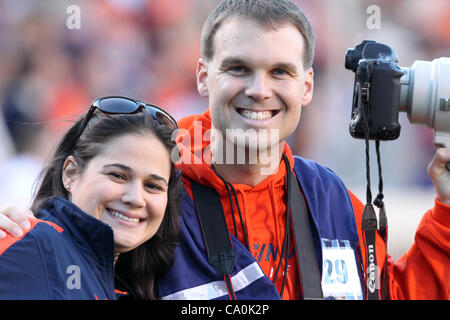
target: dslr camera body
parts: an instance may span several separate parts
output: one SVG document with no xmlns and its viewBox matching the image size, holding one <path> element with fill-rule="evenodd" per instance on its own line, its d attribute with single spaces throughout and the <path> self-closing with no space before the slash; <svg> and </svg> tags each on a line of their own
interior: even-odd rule
<svg viewBox="0 0 450 320">
<path fill-rule="evenodd" d="M 432 61 L 416 61 L 409 67 L 399 67 L 396 53 L 388 45 L 369 40 L 365 40 L 353 48 L 348 49 L 345 58 L 345 68 L 353 71 L 355 75 L 351 120 L 349 128 L 351 136 L 355 138 L 385 141 L 398 139 L 401 127 L 398 121 L 399 111 L 407 112 L 408 119 L 411 123 L 424 124 L 434 130 L 434 142 L 437 147 L 450 147 L 450 58 L 439 58 Z"/>
</svg>

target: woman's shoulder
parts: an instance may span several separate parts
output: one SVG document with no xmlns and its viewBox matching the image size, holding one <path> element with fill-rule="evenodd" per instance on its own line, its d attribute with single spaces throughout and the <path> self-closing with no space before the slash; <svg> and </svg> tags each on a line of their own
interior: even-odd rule
<svg viewBox="0 0 450 320">
<path fill-rule="evenodd" d="M 4 298 L 9 299 L 25 299 L 48 298 L 49 286 L 47 279 L 48 272 L 46 256 L 53 255 L 51 247 L 55 242 L 54 233 L 59 234 L 55 227 L 42 220 L 30 218 L 31 227 L 23 232 L 22 236 L 17 238 L 9 234 L 4 238 L 0 240 L 0 284 L 0 299 Z"/>
<path fill-rule="evenodd" d="M 30 223 L 30 228 L 23 231 L 23 233 L 20 237 L 16 237 L 9 234 L 4 238 L 0 240 L 0 256 L 5 252 L 9 250 L 16 245 L 20 245 L 18 244 L 20 243 L 22 247 L 25 243 L 35 243 L 44 241 L 46 243 L 51 243 L 52 238 L 54 238 L 60 233 L 64 230 L 58 225 L 56 223 L 35 218 L 28 218 Z"/>
</svg>

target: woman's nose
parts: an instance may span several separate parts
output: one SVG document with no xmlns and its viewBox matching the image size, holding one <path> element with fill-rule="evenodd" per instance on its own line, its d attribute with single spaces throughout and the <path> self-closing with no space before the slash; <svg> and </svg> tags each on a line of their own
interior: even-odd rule
<svg viewBox="0 0 450 320">
<path fill-rule="evenodd" d="M 140 183 L 136 182 L 127 185 L 127 187 L 123 195 L 122 196 L 122 201 L 125 203 L 137 208 L 145 207 L 144 192 L 143 188 Z"/>
</svg>

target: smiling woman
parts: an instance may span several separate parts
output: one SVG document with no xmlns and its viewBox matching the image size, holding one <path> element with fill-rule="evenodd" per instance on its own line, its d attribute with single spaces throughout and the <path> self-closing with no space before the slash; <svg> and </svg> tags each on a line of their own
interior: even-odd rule
<svg viewBox="0 0 450 320">
<path fill-rule="evenodd" d="M 160 140 L 151 133 L 139 135 L 127 134 L 109 141 L 103 145 L 101 153 L 91 160 L 82 172 L 78 173 L 76 160 L 71 156 L 67 158 L 63 171 L 63 181 L 64 185 L 70 186 L 70 194 L 72 202 L 85 212 L 109 225 L 114 231 L 115 252 L 117 257 L 119 253 L 130 251 L 152 237 L 156 232 L 162 221 L 167 203 L 168 182 L 170 177 L 170 159 L 168 151 Z"/>
<path fill-rule="evenodd" d="M 8 236 L 0 242 L 0 299 L 116 299 L 115 289 L 119 289 L 138 299 L 155 299 L 154 280 L 171 265 L 178 229 L 178 190 L 180 181 L 170 156 L 175 145 L 171 138 L 176 125 L 175 120 L 161 109 L 138 101 L 122 97 L 104 97 L 96 100 L 87 114 L 78 121 L 61 140 L 54 155 L 42 172 L 42 180 L 31 208 L 38 219 L 30 219 L 31 228 L 19 239 Z"/>
</svg>

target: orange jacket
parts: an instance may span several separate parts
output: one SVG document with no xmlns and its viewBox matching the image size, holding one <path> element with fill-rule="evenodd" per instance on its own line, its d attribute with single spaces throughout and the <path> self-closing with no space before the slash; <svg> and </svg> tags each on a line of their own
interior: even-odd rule
<svg viewBox="0 0 450 320">
<path fill-rule="evenodd" d="M 190 181 L 194 180 L 217 191 L 220 197 L 228 227 L 231 233 L 237 233 L 238 239 L 245 244 L 243 229 L 244 227 L 248 235 L 249 249 L 258 261 L 265 274 L 272 280 L 280 259 L 273 259 L 282 246 L 285 230 L 285 191 L 284 187 L 286 170 L 283 159 L 275 173 L 254 187 L 242 184 L 233 184 L 237 195 L 237 202 L 233 194 L 231 204 L 228 192 L 223 182 L 210 167 L 209 132 L 211 125 L 209 110 L 202 114 L 185 117 L 179 121 L 180 133 L 178 140 L 182 158 L 181 167 L 183 174 L 183 181 L 191 197 Z M 426 212 L 416 233 L 415 243 L 407 253 L 396 263 L 388 256 L 389 295 L 391 299 L 450 299 L 450 207 L 436 199 L 435 207 Z M 297 299 L 300 295 L 300 282 L 298 276 L 294 247 L 291 240 L 289 264 L 286 287 L 282 299 Z M 365 206 L 349 191 L 355 215 L 364 263 L 367 259 L 361 229 L 362 213 Z M 376 242 L 378 264 L 383 271 L 386 254 L 385 245 L 381 236 L 377 235 Z M 284 151 L 293 167 L 293 156 L 289 147 L 285 142 Z M 281 285 L 282 277 L 278 275 L 276 284 L 279 291 Z M 238 202 L 242 217 L 242 225 L 237 208 Z M 233 221 L 231 212 L 234 212 L 235 224 Z M 284 270 L 283 264 L 280 270 Z"/>
</svg>

